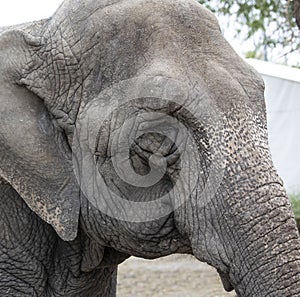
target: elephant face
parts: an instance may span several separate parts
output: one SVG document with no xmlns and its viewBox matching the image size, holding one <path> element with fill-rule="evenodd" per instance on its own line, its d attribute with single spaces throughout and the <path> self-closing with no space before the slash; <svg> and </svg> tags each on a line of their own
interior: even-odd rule
<svg viewBox="0 0 300 297">
<path fill-rule="evenodd" d="M 239 296 L 297 296 L 299 289 L 300 262 L 298 234 L 286 193 L 271 161 L 267 138 L 263 83 L 259 75 L 238 56 L 223 38 L 215 17 L 195 1 L 139 1 L 80 1 L 65 1 L 53 17 L 47 21 L 4 32 L 0 37 L 1 56 L 14 58 L 1 61 L 1 85 L 0 176 L 14 187 L 34 212 L 53 226 L 60 237 L 67 241 L 76 238 L 78 227 L 88 236 L 91 261 L 83 269 L 91 270 L 110 262 L 103 255 L 103 248 L 111 248 L 120 254 L 154 258 L 174 253 L 190 253 L 218 269 L 226 290 L 235 289 Z"/>
</svg>

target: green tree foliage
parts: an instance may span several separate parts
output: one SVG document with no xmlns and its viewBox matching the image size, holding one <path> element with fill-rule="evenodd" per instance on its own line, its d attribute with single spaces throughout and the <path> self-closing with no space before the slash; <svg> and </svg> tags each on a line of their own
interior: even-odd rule
<svg viewBox="0 0 300 297">
<path fill-rule="evenodd" d="M 207 7 L 218 15 L 230 19 L 235 18 L 234 27 L 237 35 L 253 42 L 254 48 L 249 51 L 248 56 L 262 57 L 268 60 L 268 57 L 272 55 L 274 48 L 284 56 L 299 50 L 300 46 L 299 38 L 300 32 L 295 19 L 298 13 L 300 20 L 300 14 L 299 10 L 300 4 L 300 0 L 213 0 L 197 0 L 202 4 Z"/>
<path fill-rule="evenodd" d="M 289 197 L 291 201 L 292 206 L 296 217 L 298 219 L 300 219 L 300 194 L 296 195 L 296 194 L 294 195 L 290 195 L 290 197 Z"/>
</svg>

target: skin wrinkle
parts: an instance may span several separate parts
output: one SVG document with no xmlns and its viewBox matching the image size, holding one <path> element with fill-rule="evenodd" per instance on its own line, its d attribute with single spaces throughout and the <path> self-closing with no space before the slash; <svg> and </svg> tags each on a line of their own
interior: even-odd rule
<svg viewBox="0 0 300 297">
<path fill-rule="evenodd" d="M 249 230 L 246 230 L 242 233 L 244 234 L 239 234 L 240 237 L 239 237 L 241 241 L 245 240 L 247 237 L 247 231 L 249 234 Z M 255 222 L 256 225 L 258 225 L 262 222 Z M 245 250 L 241 250 L 239 251 L 244 253 L 243 254 L 245 253 Z M 255 239 L 253 242 L 250 242 L 254 244 L 256 241 Z M 241 237 L 244 235 L 246 238 Z M 242 228 L 244 226 L 242 225 L 241 225 Z M 246 224 L 244 225 L 245 227 L 246 225 Z M 245 247 L 248 248 L 248 247 L 249 246 Z M 249 229 L 251 230 L 250 227 Z"/>
<path fill-rule="evenodd" d="M 249 222 L 244 222 L 240 224 L 241 227 L 248 226 L 250 225 L 249 224 L 253 221 L 247 221 Z M 270 219 L 274 219 L 278 217 L 278 213 L 274 214 L 274 216 L 271 215 L 271 214 L 273 211 L 270 212 Z M 249 227 L 249 229 L 244 232 L 246 237 L 247 232 L 251 231 L 252 227 L 256 227 L 252 225 L 251 224 L 251 228 Z M 288 209 L 287 208 L 286 206 L 282 206 L 278 207 L 278 209 L 282 208 L 284 210 Z M 255 221 L 256 226 L 257 225 L 261 224 L 261 221 Z M 286 220 L 288 220 L 293 219 L 292 215 L 291 217 Z M 264 215 L 259 216 L 261 217 Z M 283 222 L 282 220 L 281 222 Z"/>
<path fill-rule="evenodd" d="M 229 256 L 225 250 L 225 255 L 226 261 L 224 261 L 224 255 L 220 253 L 220 249 L 217 250 L 217 251 L 219 254 L 221 261 L 222 261 L 222 265 L 220 266 L 224 266 L 228 267 L 228 260 L 226 259 L 230 259 Z M 223 232 L 218 232 L 218 226 L 216 225 L 214 225 L 214 220 L 211 219 L 212 223 L 212 226 L 214 231 L 210 231 L 210 233 L 216 233 L 218 238 L 220 239 L 222 236 Z M 212 205 L 214 206 L 214 200 L 215 202 L 214 198 L 209 205 L 213 204 Z M 224 269 L 225 268 L 222 268 L 222 272 Z M 211 258 L 214 258 L 212 255 Z M 215 209 L 213 206 L 212 208 Z M 209 248 L 209 247 L 210 246 L 206 247 Z M 215 206 L 216 208 L 216 205 Z M 218 208 L 219 210 L 219 207 Z M 220 243 L 219 244 L 220 246 Z"/>
<path fill-rule="evenodd" d="M 251 269 L 257 269 L 257 270 L 264 267 L 268 265 L 268 260 L 270 260 L 274 258 L 276 256 L 284 256 L 285 254 L 288 255 L 288 253 L 282 254 L 284 253 L 279 252 L 276 254 L 272 254 L 272 256 L 263 260 L 267 261 L 266 262 L 261 264 L 258 266 L 251 266 Z M 249 269 L 244 276 L 241 277 L 242 280 L 247 278 L 246 277 L 251 273 Z M 256 256 L 260 255 L 259 251 L 257 251 L 257 255 L 253 255 L 254 257 L 258 257 Z M 290 240 L 286 242 L 292 241 Z M 247 250 L 243 251 L 246 252 L 246 251 Z M 278 268 L 278 267 L 279 266 L 275 267 Z M 295 239 L 294 237 L 293 240 Z M 249 247 L 250 249 L 250 246 Z"/>
<path fill-rule="evenodd" d="M 269 292 L 270 296 L 279 296 L 278 294 L 274 295 L 272 295 L 273 291 L 274 293 L 275 291 L 276 290 L 272 291 Z M 267 277 L 273 275 L 274 273 L 272 275 L 271 271 L 270 273 L 265 275 L 265 277 Z M 252 290 L 251 292 L 250 290 L 249 296 L 254 296 L 252 295 L 254 290 Z M 289 263 L 286 263 L 282 264 L 283 265 L 276 267 L 279 268 L 284 265 L 285 265 Z M 278 291 L 280 290 L 281 291 L 283 290 L 282 288 L 277 290 Z M 279 281 L 280 279 L 278 276 L 277 280 Z M 294 261 L 291 261 L 292 264 Z M 284 288 L 285 289 L 288 287 Z M 261 268 L 260 266 L 259 268 Z"/>
<path fill-rule="evenodd" d="M 55 57 L 51 54 L 47 56 L 52 60 L 50 64 L 47 63 L 44 67 L 45 71 L 51 64 L 53 68 L 54 85 L 52 89 L 57 90 L 51 95 L 52 97 L 51 101 L 56 103 L 50 107 L 50 111 L 57 109 L 61 109 L 61 115 L 58 117 L 59 123 L 61 118 L 62 120 L 63 126 L 67 127 L 69 125 L 74 124 L 76 120 L 72 114 L 69 114 L 71 108 L 77 117 L 78 113 L 78 108 L 71 107 L 66 108 L 68 101 L 70 97 L 77 96 L 77 91 L 81 89 L 82 84 L 77 85 L 79 86 L 75 90 L 72 96 L 71 88 L 66 88 L 66 99 L 63 103 L 64 108 L 59 106 L 59 100 L 56 99 L 62 95 L 55 92 L 60 92 L 62 84 L 62 78 L 59 74 L 60 70 L 57 63 L 60 60 L 57 60 L 58 55 L 62 54 L 65 58 L 67 54 L 65 54 L 67 42 L 64 42 L 63 36 L 60 28 L 58 28 L 54 35 L 51 31 L 48 31 L 47 34 L 49 36 L 48 41 L 50 41 L 50 47 L 49 52 L 50 53 L 54 47 L 53 38 L 52 36 L 61 36 L 55 41 L 56 45 L 60 44 L 59 47 L 63 50 L 61 51 L 57 49 L 57 54 Z M 69 75 L 67 78 L 71 87 L 72 76 Z M 66 67 L 67 73 L 71 74 L 70 73 L 70 67 Z M 73 51 L 68 47 L 69 54 Z M 46 76 L 51 74 L 47 71 Z M 64 84 L 65 86 L 65 78 L 63 78 Z M 69 132 L 73 128 L 68 128 Z M 72 53 L 72 58 L 75 58 Z M 61 41 L 58 43 L 59 39 Z M 47 53 L 47 51 L 44 52 Z"/>
<path fill-rule="evenodd" d="M 9 266 L 12 271 L 14 270 L 13 267 L 16 263 L 20 263 L 18 258 L 19 258 L 23 261 L 24 261 L 24 257 L 22 254 L 19 254 L 18 257 L 13 259 L 11 258 Z M 27 286 L 32 286 L 29 284 L 30 283 L 23 280 L 25 279 L 18 278 L 16 274 L 15 273 L 13 274 L 6 270 L 6 272 L 10 274 L 12 276 L 17 278 L 22 283 L 23 281 L 26 285 Z M 12 234 L 10 237 L 11 239 L 16 238 L 18 238 L 18 234 L 10 233 Z M 9 256 L 10 257 L 12 251 L 9 249 L 7 249 L 7 253 Z M 5 186 L 7 190 L 3 192 L 9 192 L 7 191 L 10 187 L 10 186 Z M 8 222 L 11 220 L 11 216 L 10 218 L 6 218 L 7 223 Z M 2 192 L 4 190 L 3 185 L 1 188 Z M 31 255 L 30 250 L 28 250 L 29 252 L 29 256 Z M 9 244 L 8 240 L 7 242 L 6 240 L 6 244 Z M 22 243 L 17 243 L 21 245 Z M 19 262 L 14 262 L 17 260 Z M 26 260 L 30 260 L 28 259 L 26 259 L 25 257 Z M 4 250 L 2 249 L 1 249 L 2 251 Z M 26 251 L 25 255 L 27 253 Z M 6 207 L 8 207 L 7 205 Z M 3 243 L 4 245 L 4 242 Z M 33 258 L 34 260 L 34 257 Z"/>
<path fill-rule="evenodd" d="M 253 221 L 249 221 L 248 220 L 248 224 L 249 222 L 248 227 L 251 222 L 251 225 L 255 230 L 255 224 L 257 224 L 257 218 L 258 220 L 261 216 L 263 219 L 263 215 L 259 214 L 257 214 L 257 217 L 256 215 L 255 220 L 253 217 L 254 223 Z M 241 225 L 242 228 L 245 224 L 245 226 L 247 225 L 247 221 L 244 220 Z M 256 210 L 250 209 L 252 210 L 245 210 L 250 213 L 252 213 Z M 280 207 L 284 209 L 285 210 L 289 209 L 288 208 L 283 206 Z M 281 210 L 279 206 L 278 208 L 279 212 Z M 291 218 L 293 218 L 292 214 L 290 217 Z M 259 226 L 262 226 L 260 225 L 262 224 L 258 223 Z M 252 222 L 253 222 L 254 225 L 252 225 Z M 248 229 L 245 231 L 249 231 Z M 278 210 L 277 213 L 278 215 Z M 272 212 L 271 210 L 270 212 Z M 249 213 L 245 213 L 247 214 Z"/>
<path fill-rule="evenodd" d="M 51 101 L 54 102 L 58 103 L 58 101 L 56 101 L 56 99 L 59 95 L 59 91 L 60 79 L 59 70 L 56 61 L 55 56 L 53 56 L 53 50 L 51 50 L 48 52 L 52 54 L 50 55 L 51 63 L 49 63 L 49 66 L 52 65 L 53 69 L 54 84 L 53 88 L 55 91 L 52 96 Z M 51 43 L 51 48 L 53 48 L 53 40 L 51 37 L 50 41 L 51 39 L 50 45 Z M 58 106 L 53 106 L 54 108 L 58 108 Z M 51 32 L 49 32 L 50 37 L 51 36 Z M 45 67 L 46 70 L 49 67 Z"/>
<path fill-rule="evenodd" d="M 253 267 L 251 267 L 251 269 L 248 270 L 248 274 L 252 274 L 251 273 Z M 241 254 L 245 254 L 246 256 L 247 253 L 245 251 Z M 253 296 L 251 294 L 249 295 L 245 295 L 248 296 Z M 268 265 L 267 263 L 266 265 Z M 237 286 L 239 286 L 238 284 Z M 249 246 L 248 245 L 248 247 L 249 247 Z M 252 279 L 252 278 L 251 277 L 251 279 Z"/>
<path fill-rule="evenodd" d="M 25 287 L 27 287 L 27 291 L 29 294 L 28 290 L 28 287 L 32 286 L 30 284 L 31 283 L 45 278 L 43 276 L 39 276 L 35 274 L 35 277 L 31 277 L 30 280 L 31 280 L 30 283 L 29 282 L 25 282 Z M 12 260 L 11 258 L 10 269 L 14 270 L 13 266 L 11 266 L 11 264 L 16 263 L 17 263 L 16 260 L 15 256 Z M 45 295 L 37 292 L 39 291 L 36 291 L 36 295 L 31 295 L 34 296 L 43 296 Z M 31 238 L 32 234 L 32 229 L 27 229 L 30 233 L 29 238 Z M 18 257 L 24 261 L 24 257 L 23 258 L 22 254 L 18 254 Z M 28 251 L 31 255 L 31 251 L 33 252 L 30 248 Z M 66 296 L 69 296 L 68 293 L 66 292 L 67 294 L 63 295 Z M 12 238 L 18 235 L 16 233 Z M 52 275 L 52 276 L 54 275 L 50 273 L 48 276 Z M 67 277 L 71 279 L 71 275 Z M 48 245 L 44 245 L 43 248 L 44 248 Z M 23 280 L 23 276 L 22 279 L 18 279 L 21 281 Z M 39 290 L 44 287 L 42 287 L 37 290 Z M 22 271 L 25 272 L 26 270 L 26 269 Z M 28 260 L 25 260 L 27 262 L 28 264 Z M 56 295 L 58 296 L 62 296 L 62 295 Z M 34 251 L 37 252 L 38 250 Z M 31 269 L 27 270 L 30 271 L 30 270 Z M 15 273 L 14 276 L 16 276 Z M 69 281 L 65 282 L 68 283 L 68 282 Z M 31 287 L 35 288 L 34 287 L 34 286 Z M 7 187 L 9 187 L 8 185 Z M 64 267 L 63 269 L 65 269 Z M 25 290 L 24 292 L 26 292 Z M 76 253 L 77 255 L 77 252 Z"/>
<path fill-rule="evenodd" d="M 223 263 L 222 263 L 225 267 L 226 265 L 228 270 L 229 268 L 229 264 L 224 262 L 226 261 L 222 260 L 224 258 L 220 252 L 219 250 L 219 257 Z M 223 246 L 219 247 L 222 248 L 222 249 L 225 253 L 225 259 L 230 259 L 229 251 L 227 251 Z M 216 231 L 218 239 L 219 238 L 221 238 L 221 236 L 223 233 L 222 231 L 221 233 L 221 229 L 219 233 L 217 230 L 218 230 L 217 226 L 215 227 L 214 227 Z M 212 203 L 215 209 L 218 207 L 214 202 L 214 200 L 212 200 Z M 228 273 L 228 271 L 225 272 Z"/>
<path fill-rule="evenodd" d="M 264 275 L 264 277 L 268 279 L 270 277 L 275 274 L 273 273 L 275 272 L 270 272 Z M 266 265 L 268 265 L 266 264 L 264 265 L 262 265 L 254 268 L 254 269 L 259 270 L 260 270 Z M 277 270 L 278 269 L 284 265 L 289 264 L 289 262 L 286 262 L 281 265 L 277 266 Z M 281 280 L 281 276 L 280 278 L 276 273 L 275 275 L 277 279 L 277 281 L 280 281 Z M 249 296 L 255 296 L 253 295 L 254 290 L 253 290 L 249 292 Z M 290 263 L 294 263 L 294 261 L 290 261 Z M 244 277 L 246 278 L 247 277 L 247 273 Z M 272 294 L 272 291 L 269 293 Z M 273 295 L 276 296 L 280 296 L 278 295 Z M 289 278 L 291 277 L 289 274 Z M 261 273 L 260 274 L 261 276 Z"/>
<path fill-rule="evenodd" d="M 273 245 L 273 249 L 275 250 L 276 248 L 280 249 L 280 245 L 285 245 L 288 246 L 288 243 L 294 241 L 296 241 L 294 240 L 298 238 L 296 237 L 288 239 L 286 241 L 280 242 L 280 244 L 279 243 L 275 245 Z M 273 256 L 280 256 L 278 255 L 282 256 L 290 254 L 286 252 L 280 252 L 280 250 L 277 254 L 273 253 L 270 254 Z M 272 259 L 271 255 L 270 257 L 265 259 L 267 262 L 267 260 L 271 260 Z M 292 250 L 289 252 L 292 253 L 294 251 L 296 251 L 296 249 Z M 276 228 L 274 231 L 278 230 L 280 228 Z M 264 264 L 260 265 L 263 266 L 264 266 Z M 283 222 L 286 223 L 288 222 Z"/>
</svg>

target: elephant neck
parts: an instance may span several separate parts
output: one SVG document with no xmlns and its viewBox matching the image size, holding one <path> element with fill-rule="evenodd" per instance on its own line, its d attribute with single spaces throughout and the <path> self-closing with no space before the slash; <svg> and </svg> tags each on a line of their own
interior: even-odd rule
<svg viewBox="0 0 300 297">
<path fill-rule="evenodd" d="M 114 297 L 116 293 L 116 288 L 117 266 L 99 267 L 90 271 L 82 272 L 82 238 L 78 237 L 75 241 L 70 242 L 66 242 L 59 239 L 53 256 L 53 273 L 50 273 L 47 281 L 47 290 L 49 293 L 48 297 L 65 296 L 93 296 Z"/>
</svg>

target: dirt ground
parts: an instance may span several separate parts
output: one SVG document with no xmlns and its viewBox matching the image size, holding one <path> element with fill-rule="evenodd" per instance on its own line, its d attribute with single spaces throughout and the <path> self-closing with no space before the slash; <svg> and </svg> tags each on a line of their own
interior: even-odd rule
<svg viewBox="0 0 300 297">
<path fill-rule="evenodd" d="M 134 258 L 128 260 L 119 267 L 118 282 L 118 297 L 231 297 L 236 295 L 233 293 L 226 293 L 222 286 L 221 282 L 218 275 L 214 269 L 203 263 L 197 261 L 191 256 L 174 255 L 172 256 L 152 261 L 150 261 Z"/>
</svg>

